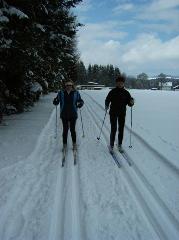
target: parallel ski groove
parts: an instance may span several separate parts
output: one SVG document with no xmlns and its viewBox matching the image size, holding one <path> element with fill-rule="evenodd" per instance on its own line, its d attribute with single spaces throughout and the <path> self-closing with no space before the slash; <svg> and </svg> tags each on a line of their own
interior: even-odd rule
<svg viewBox="0 0 179 240">
<path fill-rule="evenodd" d="M 111 155 L 116 164 L 120 169 L 122 166 L 117 157 L 115 154 L 114 150 L 111 150 L 109 146 L 108 145 L 109 152 Z"/>
<path fill-rule="evenodd" d="M 63 153 L 62 160 L 62 166 L 63 168 L 65 163 L 66 157 L 66 155 L 67 149 L 63 149 L 62 152 Z"/>
<path fill-rule="evenodd" d="M 171 239 L 167 237 L 171 234 L 174 238 L 175 240 L 175 230 L 178 228 L 174 229 L 177 225 L 177 220 L 175 223 L 173 214 L 170 211 L 162 200 L 155 191 L 156 190 L 151 191 L 150 187 L 148 186 L 149 182 L 145 179 L 146 181 L 142 178 L 140 174 L 136 171 L 137 166 L 135 164 L 128 155 L 127 153 L 123 155 L 121 152 L 122 157 L 127 161 L 128 159 L 134 167 L 130 170 L 124 167 L 124 176 L 129 180 L 130 178 L 129 184 L 131 184 L 132 189 L 136 188 L 134 192 L 137 192 L 136 197 L 141 197 L 141 200 L 145 207 L 144 208 L 144 212 L 156 233 L 162 239 Z M 157 212 L 153 211 L 154 210 L 150 207 L 150 203 L 148 206 L 148 202 L 145 197 L 144 197 L 140 194 L 140 190 L 136 184 L 135 185 L 133 179 L 134 175 L 135 173 L 137 178 L 138 176 L 138 179 L 142 188 L 144 188 L 145 192 L 149 192 L 149 193 L 152 198 L 153 203 L 156 205 L 160 206 L 162 221 L 160 222 L 157 215 Z M 92 110 L 91 106 L 89 106 L 88 109 L 91 114 L 94 118 L 96 124 L 99 128 L 99 123 L 97 122 L 101 119 L 99 117 L 97 120 L 97 117 Z M 170 219 L 170 225 L 171 231 L 167 232 L 165 226 L 163 226 L 163 224 L 165 225 L 165 220 L 168 221 L 165 219 Z M 106 134 L 104 131 L 103 136 L 105 140 L 109 138 L 107 137 L 106 139 Z M 93 102 L 96 102 L 92 97 L 85 93 L 87 96 L 93 100 Z M 174 172 L 178 174 L 178 169 L 175 168 Z M 156 154 L 159 158 L 159 160 L 164 160 L 157 154 Z M 104 126 L 108 132 L 109 130 L 105 124 Z M 101 108 L 104 109 L 100 104 L 96 104 Z M 154 151 L 151 151 L 152 154 L 154 154 Z M 165 215 L 164 219 L 163 215 Z M 132 169 L 132 172 L 128 172 L 131 171 Z M 150 147 L 149 150 L 151 150 Z M 168 209 L 168 214 L 167 212 Z"/>
<path fill-rule="evenodd" d="M 124 158 L 130 167 L 131 165 L 132 167 L 132 163 L 129 159 L 125 151 L 122 153 L 121 153 Z"/>
<path fill-rule="evenodd" d="M 74 161 L 74 165 L 76 165 L 77 161 L 77 149 L 73 149 L 73 153 Z"/>
</svg>

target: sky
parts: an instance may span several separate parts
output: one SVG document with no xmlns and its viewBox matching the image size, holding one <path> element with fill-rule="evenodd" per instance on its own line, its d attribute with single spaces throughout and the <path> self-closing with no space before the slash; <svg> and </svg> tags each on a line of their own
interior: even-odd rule
<svg viewBox="0 0 179 240">
<path fill-rule="evenodd" d="M 161 73 L 168 74 L 175 76 L 179 76 L 179 0 L 83 0 L 83 2 L 79 4 L 75 10 L 75 14 L 78 16 L 78 20 L 85 25 L 78 30 L 78 49 L 82 60 L 87 67 L 90 64 L 103 64 L 101 65 L 111 64 L 120 68 L 121 72 L 134 76 L 144 72 L 151 77 Z"/>
</svg>

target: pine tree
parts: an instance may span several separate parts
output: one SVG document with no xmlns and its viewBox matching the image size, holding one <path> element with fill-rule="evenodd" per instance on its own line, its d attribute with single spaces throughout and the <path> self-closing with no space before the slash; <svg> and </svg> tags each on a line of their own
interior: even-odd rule
<svg viewBox="0 0 179 240">
<path fill-rule="evenodd" d="M 0 35 L 1 39 L 0 41 L 1 57 L 0 74 L 3 82 L 9 90 L 10 96 L 8 101 L 16 107 L 18 111 L 22 111 L 24 107 L 33 104 L 34 96 L 32 89 L 34 84 L 39 83 L 42 87 L 44 91 L 51 90 L 58 87 L 64 81 L 70 78 L 76 81 L 77 76 L 76 69 L 76 64 L 79 58 L 76 47 L 76 42 L 75 37 L 77 29 L 81 25 L 77 22 L 76 18 L 71 12 L 71 8 L 76 6 L 81 0 L 72 1 L 62 0 L 0 0 Z"/>
</svg>

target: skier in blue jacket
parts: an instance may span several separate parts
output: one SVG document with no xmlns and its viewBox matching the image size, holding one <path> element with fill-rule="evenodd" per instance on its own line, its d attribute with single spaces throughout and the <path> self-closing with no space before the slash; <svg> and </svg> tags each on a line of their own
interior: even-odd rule
<svg viewBox="0 0 179 240">
<path fill-rule="evenodd" d="M 67 81 L 65 84 L 65 88 L 64 90 L 60 90 L 57 95 L 55 99 L 54 97 L 53 103 L 54 105 L 58 105 L 60 102 L 60 118 L 62 119 L 63 129 L 63 146 L 65 149 L 67 145 L 67 141 L 68 131 L 70 127 L 70 129 L 73 145 L 73 148 L 76 149 L 76 133 L 75 128 L 77 117 L 78 117 L 77 112 L 77 108 L 81 108 L 83 106 L 84 102 L 81 97 L 79 92 L 76 89 L 75 91 L 74 85 L 72 81 Z"/>
</svg>

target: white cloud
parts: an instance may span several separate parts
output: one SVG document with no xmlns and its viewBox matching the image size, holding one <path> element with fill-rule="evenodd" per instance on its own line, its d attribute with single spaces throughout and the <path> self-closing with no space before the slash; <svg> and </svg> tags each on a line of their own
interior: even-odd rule
<svg viewBox="0 0 179 240">
<path fill-rule="evenodd" d="M 179 9 L 176 8 L 179 7 L 179 0 L 153 0 L 152 3 L 145 5 L 144 6 L 140 8 L 140 13 L 139 11 L 138 19 L 147 19 L 152 21 L 161 20 L 170 21 L 175 22 L 178 26 L 179 18 Z"/>
<path fill-rule="evenodd" d="M 176 37 L 168 41 L 164 42 L 152 35 L 146 34 L 142 34 L 144 35 L 141 35 L 135 40 L 127 44 L 126 45 L 126 51 L 123 55 L 122 60 L 125 63 L 135 62 L 136 63 L 143 63 L 146 61 L 155 61 L 161 60 L 163 61 L 172 59 L 175 60 L 175 59 L 179 61 L 179 36 Z"/>
<path fill-rule="evenodd" d="M 79 30 L 80 38 L 83 40 L 89 41 L 90 39 L 94 40 L 95 39 L 99 41 L 99 40 L 110 39 L 119 39 L 123 38 L 128 34 L 125 32 L 121 32 L 116 30 L 116 26 L 118 26 L 118 22 L 112 21 L 107 21 L 109 22 L 99 23 L 101 24 L 91 23 L 87 24 Z"/>
<path fill-rule="evenodd" d="M 131 20 L 136 21 L 136 25 L 141 26 L 139 27 L 150 29 L 154 31 L 158 31 L 170 34 L 172 32 L 179 32 L 179 0 L 153 0 L 151 1 L 141 1 L 141 4 L 132 2 L 131 0 L 131 3 L 128 1 L 124 3 L 124 1 L 118 1 L 118 5 L 113 9 L 113 13 L 118 14 L 118 12 L 120 17 L 121 12 L 125 12 L 125 14 L 130 14 L 131 15 L 127 15 L 129 20 Z"/>
<path fill-rule="evenodd" d="M 76 6 L 77 11 L 82 12 L 86 12 L 93 7 L 92 6 L 91 0 L 83 0 L 78 6 L 77 4 L 77 8 Z"/>
<path fill-rule="evenodd" d="M 148 10 L 151 11 L 156 11 L 169 10 L 175 8 L 179 6 L 179 0 L 154 0 L 151 5 L 150 5 Z"/>
<path fill-rule="evenodd" d="M 86 31 L 87 35 L 84 33 L 80 35 L 79 48 L 81 52 L 81 59 L 84 61 L 85 65 L 92 64 L 112 64 L 119 67 L 120 69 L 128 74 L 137 74 L 143 72 L 145 72 L 150 75 L 158 74 L 162 72 L 166 73 L 171 73 L 178 74 L 179 62 L 179 36 L 176 37 L 164 42 L 154 35 L 150 34 L 142 34 L 132 41 L 125 43 L 121 42 L 120 38 L 117 38 L 117 33 L 111 34 L 109 33 L 113 30 L 108 27 L 104 29 L 99 25 L 95 24 L 95 26 L 87 27 Z M 97 40 L 96 34 L 101 37 Z M 102 38 L 104 35 L 105 39 Z"/>
<path fill-rule="evenodd" d="M 131 3 L 126 3 L 124 4 L 118 4 L 113 10 L 114 13 L 118 13 L 122 11 L 129 11 L 133 9 L 134 7 L 135 6 Z"/>
<path fill-rule="evenodd" d="M 156 0 L 149 1 L 145 0 L 141 0 L 139 5 L 135 2 L 127 0 L 116 0 L 116 6 L 115 11 L 125 10 L 126 21 L 121 21 L 119 16 L 118 20 L 112 21 L 114 20 L 98 23 L 86 23 L 85 27 L 81 28 L 79 32 L 79 49 L 81 53 L 81 59 L 84 61 L 85 65 L 92 64 L 112 64 L 119 67 L 120 69 L 128 74 L 137 74 L 143 72 L 153 75 L 163 72 L 167 74 L 179 74 L 179 30 L 178 26 L 179 20 L 179 0 Z M 163 41 L 162 36 L 167 36 L 167 40 Z M 151 34 L 140 34 L 140 31 L 146 32 Z M 117 30 L 119 29 L 126 29 L 123 31 Z M 129 39 L 132 35 L 133 39 Z M 110 19 L 113 19 L 112 14 Z M 114 19 L 117 19 L 116 14 Z M 164 33 L 161 36 L 160 33 Z"/>
</svg>

